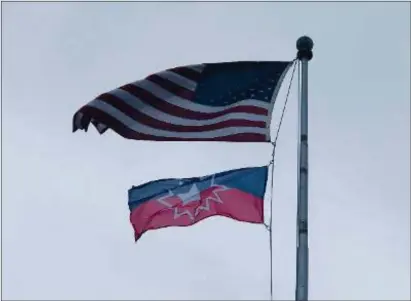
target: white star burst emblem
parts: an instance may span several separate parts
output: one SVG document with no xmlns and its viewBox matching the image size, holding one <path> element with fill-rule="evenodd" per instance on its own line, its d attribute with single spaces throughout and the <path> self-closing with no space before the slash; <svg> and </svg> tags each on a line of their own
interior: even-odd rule
<svg viewBox="0 0 411 301">
<path fill-rule="evenodd" d="M 189 191 L 185 193 L 175 194 L 169 189 L 168 194 L 158 199 L 157 201 L 162 204 L 169 209 L 174 211 L 174 220 L 186 214 L 191 220 L 195 220 L 201 211 L 210 211 L 210 202 L 213 201 L 217 203 L 223 204 L 221 198 L 218 193 L 230 189 L 224 185 L 219 185 L 215 184 L 215 175 L 213 175 L 211 181 L 209 188 L 214 188 L 211 193 L 211 195 L 201 200 L 201 192 L 195 183 L 191 187 Z M 194 212 L 188 209 L 181 210 L 180 205 L 184 206 L 193 202 L 199 202 L 199 206 L 195 208 Z M 176 196 L 182 201 L 177 205 L 173 205 L 168 202 L 169 199 Z M 184 185 L 180 180 L 179 185 Z M 199 178 L 201 179 L 205 177 Z"/>
<path fill-rule="evenodd" d="M 181 193 L 177 195 L 182 201 L 183 205 L 185 205 L 195 201 L 199 201 L 201 199 L 200 192 L 196 184 L 193 184 L 190 189 L 187 193 Z"/>
</svg>

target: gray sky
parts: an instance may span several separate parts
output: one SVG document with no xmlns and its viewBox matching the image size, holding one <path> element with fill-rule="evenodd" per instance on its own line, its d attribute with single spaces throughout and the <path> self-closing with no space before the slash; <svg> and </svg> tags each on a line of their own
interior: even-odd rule
<svg viewBox="0 0 411 301">
<path fill-rule="evenodd" d="M 271 145 L 214 143 L 159 143 L 128 141 L 111 132 L 100 137 L 93 129 L 88 133 L 71 134 L 71 117 L 78 108 L 99 94 L 166 68 L 195 63 L 240 60 L 292 60 L 296 54 L 295 41 L 300 35 L 309 34 L 315 41 L 314 56 L 309 70 L 310 220 L 310 299 L 409 299 L 410 293 L 410 5 L 404 3 L 2 3 L 3 199 L 3 299 L 265 299 L 269 299 L 268 234 L 263 226 L 240 223 L 221 217 L 211 218 L 191 227 L 150 231 L 135 245 L 128 217 L 127 188 L 158 178 L 199 176 L 229 169 L 269 163 Z M 274 199 L 274 298 L 294 299 L 295 257 L 297 93 L 295 81 L 280 139 L 276 162 Z M 285 83 L 278 97 L 278 108 L 285 102 Z M 273 125 L 279 121 L 276 112 Z"/>
</svg>

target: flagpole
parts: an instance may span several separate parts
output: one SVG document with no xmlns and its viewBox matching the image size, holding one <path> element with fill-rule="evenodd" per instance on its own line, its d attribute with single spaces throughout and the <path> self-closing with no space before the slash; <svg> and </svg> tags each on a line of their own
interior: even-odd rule
<svg viewBox="0 0 411 301">
<path fill-rule="evenodd" d="M 295 301 L 304 301 L 308 300 L 308 287 L 309 265 L 308 230 L 308 62 L 312 59 L 312 55 L 313 42 L 311 38 L 304 36 L 298 39 L 296 45 L 298 50 L 297 57 L 300 61 L 299 76 L 299 131 L 298 154 L 298 189 L 297 196 L 298 200 L 297 209 L 297 247 L 296 270 L 296 282 Z"/>
</svg>

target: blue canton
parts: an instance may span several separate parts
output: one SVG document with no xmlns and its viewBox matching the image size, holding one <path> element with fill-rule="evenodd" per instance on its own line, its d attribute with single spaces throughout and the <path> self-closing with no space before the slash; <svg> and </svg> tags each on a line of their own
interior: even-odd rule
<svg viewBox="0 0 411 301">
<path fill-rule="evenodd" d="M 245 99 L 255 99 L 270 103 L 274 91 L 278 84 L 282 75 L 291 62 L 229 62 L 227 63 L 220 63 L 206 64 L 201 77 L 198 83 L 193 101 L 202 105 L 215 106 L 220 106 L 229 105 Z"/>
</svg>

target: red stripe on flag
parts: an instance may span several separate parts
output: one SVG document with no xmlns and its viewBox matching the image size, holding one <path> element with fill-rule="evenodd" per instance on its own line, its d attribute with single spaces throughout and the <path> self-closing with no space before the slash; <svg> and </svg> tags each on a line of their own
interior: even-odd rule
<svg viewBox="0 0 411 301">
<path fill-rule="evenodd" d="M 184 67 L 175 67 L 177 68 L 170 69 L 168 70 L 174 72 L 193 81 L 197 82 L 200 80 L 201 76 L 201 72 L 198 72 L 190 68 Z"/>
<path fill-rule="evenodd" d="M 147 77 L 146 80 L 148 80 L 156 84 L 162 88 L 180 97 L 191 101 L 192 100 L 194 99 L 195 92 L 194 92 L 176 84 L 166 79 L 161 77 L 156 74 L 154 74 Z"/>
</svg>

